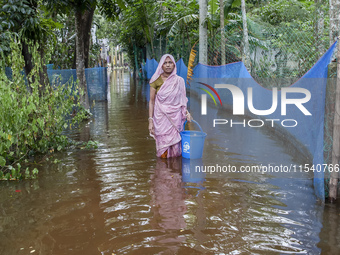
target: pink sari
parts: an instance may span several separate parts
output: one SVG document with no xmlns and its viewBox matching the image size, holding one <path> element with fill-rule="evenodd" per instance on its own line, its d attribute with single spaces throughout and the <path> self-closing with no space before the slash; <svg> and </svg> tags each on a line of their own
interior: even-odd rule
<svg viewBox="0 0 340 255">
<path fill-rule="evenodd" d="M 184 80 L 176 74 L 177 71 L 176 64 L 174 70 L 163 84 L 157 93 L 155 100 L 153 120 L 155 132 L 155 136 L 157 153 L 157 157 L 159 157 L 166 151 L 168 150 L 167 157 L 176 157 L 181 155 L 181 140 L 180 133 L 183 129 L 183 124 L 186 118 L 187 102 L 185 84 Z M 166 58 L 170 57 L 174 64 L 176 63 L 172 55 L 168 54 L 162 55 L 162 57 L 155 73 L 150 80 L 151 83 L 158 79 L 163 72 L 162 66 Z"/>
</svg>

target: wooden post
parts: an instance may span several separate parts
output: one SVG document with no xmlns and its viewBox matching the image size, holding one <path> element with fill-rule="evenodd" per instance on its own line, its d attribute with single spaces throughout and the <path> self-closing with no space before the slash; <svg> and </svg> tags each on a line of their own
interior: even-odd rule
<svg viewBox="0 0 340 255">
<path fill-rule="evenodd" d="M 246 9 L 245 0 L 241 0 L 242 21 L 243 23 L 243 41 L 244 45 L 243 50 L 243 61 L 245 65 L 249 72 L 251 71 L 250 68 L 250 53 L 249 46 L 248 31 L 247 26 Z"/>
<path fill-rule="evenodd" d="M 112 45 L 111 52 L 111 66 L 112 72 L 114 69 L 115 60 L 114 57 L 114 48 Z"/>
<path fill-rule="evenodd" d="M 337 49 L 337 76 L 336 85 L 335 108 L 334 113 L 333 136 L 332 159 L 333 170 L 331 173 L 331 175 L 329 183 L 329 199 L 331 203 L 335 202 L 335 201 L 337 197 L 337 188 L 339 173 L 335 171 L 334 170 L 336 164 L 339 164 L 340 156 L 340 47 L 339 40 L 338 38 Z"/>
<path fill-rule="evenodd" d="M 199 0 L 199 63 L 203 64 L 207 64 L 208 63 L 207 58 L 208 58 L 207 53 L 208 55 L 207 48 L 208 50 L 207 35 L 207 29 L 204 25 L 204 22 L 207 16 L 207 11 L 208 9 L 207 4 L 207 0 Z"/>
<path fill-rule="evenodd" d="M 134 50 L 135 64 L 135 69 L 136 67 L 135 74 L 137 78 L 137 76 L 139 72 L 138 62 L 137 58 L 138 60 L 137 53 L 137 48 L 135 43 L 134 46 Z"/>
<path fill-rule="evenodd" d="M 221 65 L 225 65 L 226 63 L 225 45 L 225 38 L 224 21 L 224 1 L 222 0 L 220 0 L 220 20 L 221 38 Z"/>
<path fill-rule="evenodd" d="M 117 57 L 117 53 L 118 49 L 116 45 L 115 52 L 115 68 L 117 68 L 118 64 Z"/>
</svg>

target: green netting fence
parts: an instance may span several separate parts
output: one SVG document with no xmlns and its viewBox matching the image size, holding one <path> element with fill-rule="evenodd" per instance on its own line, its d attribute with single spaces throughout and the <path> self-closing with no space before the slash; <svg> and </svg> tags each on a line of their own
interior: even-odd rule
<svg viewBox="0 0 340 255">
<path fill-rule="evenodd" d="M 150 59 L 151 59 L 153 55 L 157 62 L 158 61 L 160 60 L 161 56 L 167 53 L 173 55 L 177 62 L 180 58 L 182 58 L 187 66 L 188 62 L 188 61 L 192 45 L 191 44 L 187 39 L 181 38 L 172 38 L 161 37 L 154 40 L 152 46 L 149 42 L 146 46 L 145 54 L 144 55 L 144 51 L 140 49 L 140 55 L 142 58 L 146 57 Z M 152 47 L 153 45 L 153 49 L 152 51 Z"/>
<path fill-rule="evenodd" d="M 248 69 L 254 79 L 264 87 L 270 87 L 271 83 L 267 84 L 266 79 L 285 78 L 285 84 L 278 84 L 278 87 L 289 86 L 305 74 L 313 65 L 326 51 L 330 45 L 328 35 L 328 30 L 325 29 L 322 35 L 316 36 L 315 31 L 297 25 L 283 26 L 276 27 L 265 23 L 248 19 L 249 56 L 250 62 Z M 243 33 L 242 24 L 238 22 L 234 22 L 225 26 L 225 44 L 226 64 L 241 61 L 245 59 L 244 53 Z M 221 44 L 221 31 L 217 31 L 216 33 L 208 35 L 208 42 L 207 59 L 208 65 L 221 65 Z M 197 52 L 194 65 L 198 63 L 199 46 L 199 42 L 194 48 Z"/>
</svg>

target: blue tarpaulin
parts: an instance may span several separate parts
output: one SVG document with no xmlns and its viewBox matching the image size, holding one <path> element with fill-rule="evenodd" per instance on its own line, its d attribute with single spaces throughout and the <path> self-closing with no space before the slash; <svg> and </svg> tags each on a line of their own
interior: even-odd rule
<svg viewBox="0 0 340 255">
<path fill-rule="evenodd" d="M 180 60 L 176 62 L 177 71 L 177 75 L 181 76 L 184 79 L 185 83 L 187 79 L 187 75 L 188 69 L 184 62 L 182 58 Z"/>
<path fill-rule="evenodd" d="M 154 59 L 150 59 L 152 60 L 147 59 L 146 61 L 145 68 L 147 75 L 147 79 L 151 79 L 152 76 L 155 72 L 157 68 L 158 64 L 158 62 Z"/>
</svg>

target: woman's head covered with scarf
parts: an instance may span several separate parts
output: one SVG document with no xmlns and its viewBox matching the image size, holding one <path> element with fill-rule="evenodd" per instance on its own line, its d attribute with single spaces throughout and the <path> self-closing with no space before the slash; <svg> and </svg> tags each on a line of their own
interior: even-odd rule
<svg viewBox="0 0 340 255">
<path fill-rule="evenodd" d="M 161 58 L 158 66 L 154 74 L 151 78 L 149 82 L 151 83 L 158 79 L 161 74 L 164 73 L 163 69 L 163 65 L 167 57 L 169 57 L 174 64 L 174 68 L 172 72 L 168 78 L 170 78 L 172 76 L 177 74 L 177 70 L 176 63 L 173 56 L 169 54 L 166 54 L 161 57 Z"/>
</svg>

